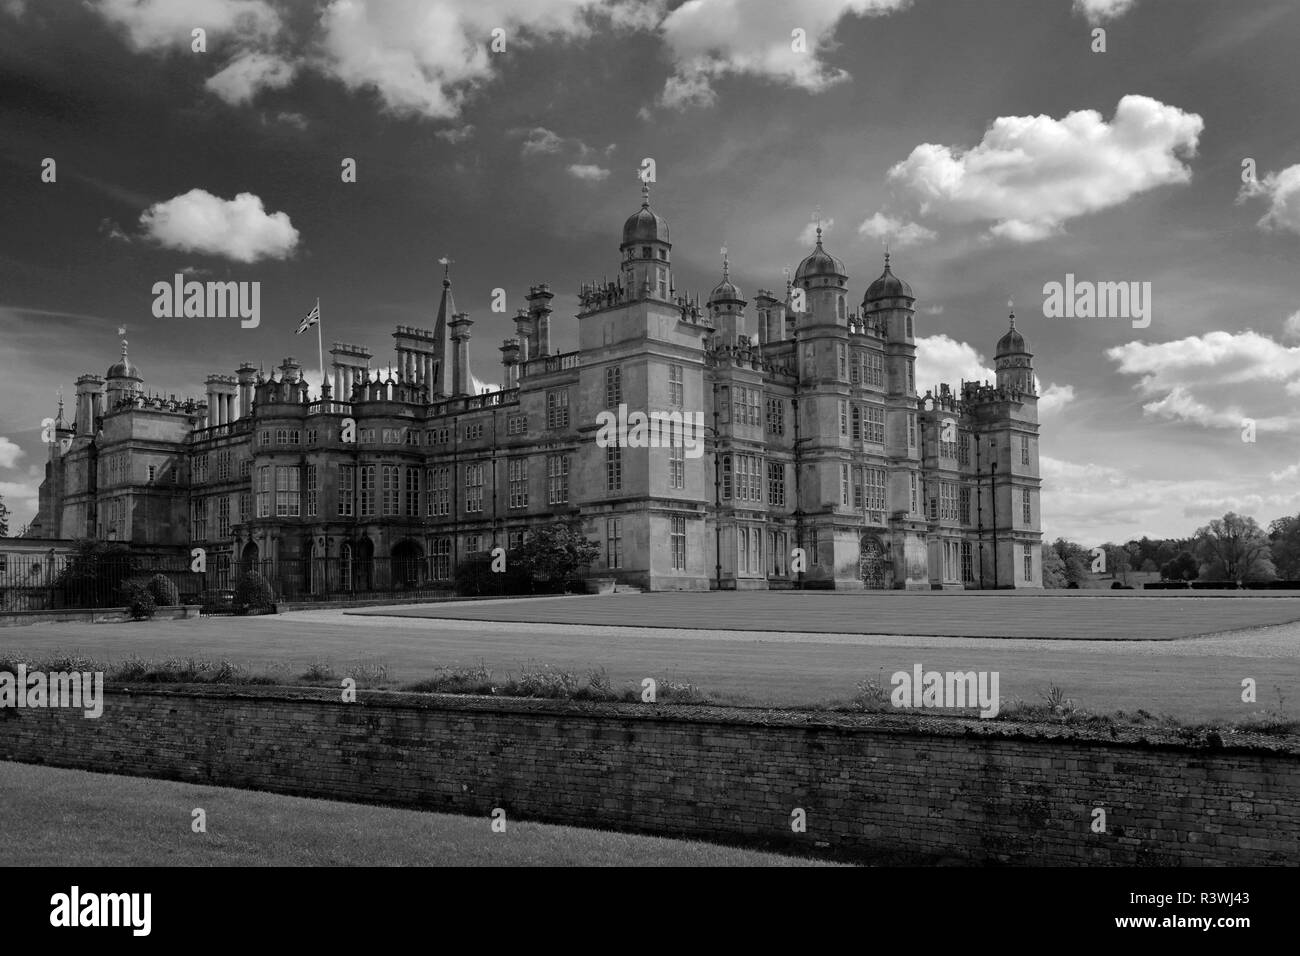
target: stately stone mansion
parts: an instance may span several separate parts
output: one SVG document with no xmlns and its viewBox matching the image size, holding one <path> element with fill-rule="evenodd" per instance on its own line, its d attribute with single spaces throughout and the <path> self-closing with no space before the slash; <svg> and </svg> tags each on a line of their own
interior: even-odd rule
<svg viewBox="0 0 1300 956">
<path fill-rule="evenodd" d="M 126 349 L 106 374 L 78 378 L 74 423 L 59 415 L 33 535 L 55 538 L 96 537 L 147 546 L 202 547 L 217 570 L 246 562 L 329 566 L 346 587 L 380 561 L 421 583 L 448 581 L 468 555 L 517 546 L 532 527 L 567 520 L 601 547 L 593 574 L 652 589 L 833 587 L 839 589 L 1041 587 L 1037 397 L 1031 354 L 1014 321 L 996 345 L 996 382 L 936 386 L 919 397 L 915 377 L 915 296 L 889 263 L 851 309 L 845 264 L 817 243 L 780 294 L 761 289 L 747 302 L 724 261 L 722 280 L 703 304 L 676 292 L 668 223 L 653 211 L 645 188 L 641 206 L 623 225 L 618 279 L 581 286 L 577 351 L 556 354 L 551 347 L 551 290 L 533 285 L 500 348 L 503 388 L 474 395 L 469 356 L 472 320 L 456 310 L 447 273 L 432 330 L 398 326 L 391 363 L 358 345 L 335 343 L 327 381 L 312 389 L 292 358 L 266 376 L 250 363 L 208 378 L 206 401 L 151 397 Z M 596 441 L 598 415 L 619 408 L 704 421 L 703 449 Z"/>
</svg>

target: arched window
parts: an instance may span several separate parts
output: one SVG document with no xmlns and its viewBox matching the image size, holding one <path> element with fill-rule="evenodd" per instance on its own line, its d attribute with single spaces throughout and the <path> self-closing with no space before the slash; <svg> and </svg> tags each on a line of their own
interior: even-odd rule
<svg viewBox="0 0 1300 956">
<path fill-rule="evenodd" d="M 351 543 L 342 543 L 340 551 L 340 586 L 342 590 L 349 591 L 353 589 L 353 549 Z"/>
</svg>

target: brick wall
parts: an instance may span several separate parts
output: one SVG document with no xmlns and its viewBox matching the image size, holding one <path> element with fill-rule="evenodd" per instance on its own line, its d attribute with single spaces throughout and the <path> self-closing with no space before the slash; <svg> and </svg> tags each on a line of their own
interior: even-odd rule
<svg viewBox="0 0 1300 956">
<path fill-rule="evenodd" d="M 1051 729 L 887 715 L 813 715 L 720 708 L 475 699 L 362 692 L 357 703 L 342 704 L 339 692 L 310 689 L 181 687 L 108 691 L 103 717 L 93 721 L 68 710 L 0 710 L 0 759 L 479 815 L 502 806 L 508 817 L 759 843 L 823 844 L 856 855 L 894 862 L 947 860 L 1052 864 L 1300 864 L 1300 756 L 1282 746 L 1200 748 L 1168 739 L 1110 740 Z M 793 809 L 806 811 L 807 833 L 791 832 Z M 1106 833 L 1090 831 L 1096 807 L 1106 810 Z"/>
</svg>

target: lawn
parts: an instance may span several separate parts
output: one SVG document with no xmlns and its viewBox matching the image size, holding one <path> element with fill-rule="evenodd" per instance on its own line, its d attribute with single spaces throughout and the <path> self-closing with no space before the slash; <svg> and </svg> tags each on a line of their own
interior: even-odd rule
<svg viewBox="0 0 1300 956">
<path fill-rule="evenodd" d="M 493 833 L 488 819 L 344 803 L 225 788 L 0 762 L 0 862 L 0 866 L 781 866 L 824 865 L 818 861 L 705 843 L 507 820 L 505 833 Z M 191 821 L 194 808 L 205 810 L 207 833 L 194 833 Z"/>
<path fill-rule="evenodd" d="M 1094 640 L 1165 640 L 1237 629 L 1300 621 L 1300 598 L 1291 596 L 1214 596 L 1180 597 L 1165 592 L 1109 594 L 1095 591 L 1066 593 L 972 592 L 730 592 L 625 594 L 562 599 L 467 602 L 356 609 L 353 614 L 507 622 L 540 622 L 610 626 L 760 630 L 795 632 Z"/>
</svg>

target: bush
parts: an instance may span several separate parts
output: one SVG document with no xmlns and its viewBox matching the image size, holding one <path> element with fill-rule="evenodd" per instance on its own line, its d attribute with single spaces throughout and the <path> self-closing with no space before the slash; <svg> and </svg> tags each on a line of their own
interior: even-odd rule
<svg viewBox="0 0 1300 956">
<path fill-rule="evenodd" d="M 490 552 L 481 552 L 469 555 L 457 565 L 455 576 L 455 589 L 461 596 L 474 596 L 508 594 L 526 594 L 533 590 L 532 579 L 517 550 L 508 552 L 505 556 L 505 570 L 501 572 L 492 571 L 493 559 Z"/>
<path fill-rule="evenodd" d="M 129 591 L 128 608 L 132 620 L 147 620 L 154 616 L 157 606 L 154 596 L 147 587 L 135 586 Z"/>
<path fill-rule="evenodd" d="M 163 574 L 159 573 L 150 578 L 146 586 L 158 606 L 174 606 L 180 603 L 179 591 L 174 582 Z"/>
<path fill-rule="evenodd" d="M 233 601 L 237 613 L 246 613 L 252 609 L 270 609 L 274 607 L 275 599 L 274 591 L 269 582 L 258 572 L 250 571 L 241 576 L 235 587 Z"/>
</svg>

